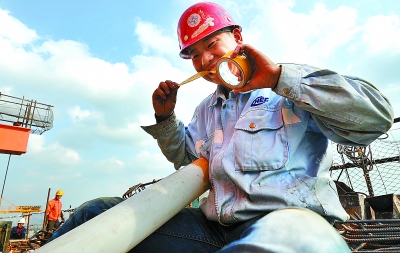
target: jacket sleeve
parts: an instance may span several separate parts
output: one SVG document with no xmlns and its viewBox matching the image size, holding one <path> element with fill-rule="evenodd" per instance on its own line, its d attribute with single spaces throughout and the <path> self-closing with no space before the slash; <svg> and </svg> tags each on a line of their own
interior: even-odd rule
<svg viewBox="0 0 400 253">
<path fill-rule="evenodd" d="M 157 139 L 157 142 L 162 152 L 168 160 L 174 164 L 175 169 L 178 169 L 182 166 L 188 165 L 190 163 L 194 160 L 198 158 L 198 156 L 195 151 L 195 145 L 190 134 L 187 129 L 181 121 L 177 120 L 175 114 L 172 114 L 169 118 L 161 122 L 154 125 L 148 126 L 143 126 L 141 127 L 155 139 Z"/>
<path fill-rule="evenodd" d="M 368 145 L 377 138 L 388 131 L 392 125 L 394 119 L 393 110 L 387 98 L 374 86 L 366 81 L 356 77 L 344 76 L 330 70 L 320 69 L 306 65 L 286 64 L 282 66 L 281 76 L 277 86 L 274 90 L 276 93 L 293 101 L 300 108 L 310 112 L 313 119 L 321 132 L 330 139 L 335 142 L 347 145 L 359 145 L 363 146 Z"/>
<path fill-rule="evenodd" d="M 47 205 L 46 216 L 48 216 L 49 215 L 52 208 L 52 203 L 50 200 Z"/>
<path fill-rule="evenodd" d="M 10 236 L 11 239 L 15 239 L 17 235 L 16 228 L 17 227 L 12 227 L 11 231 Z"/>
<path fill-rule="evenodd" d="M 25 238 L 26 233 L 26 229 L 27 228 L 23 227 L 21 233 L 21 238 Z"/>
</svg>

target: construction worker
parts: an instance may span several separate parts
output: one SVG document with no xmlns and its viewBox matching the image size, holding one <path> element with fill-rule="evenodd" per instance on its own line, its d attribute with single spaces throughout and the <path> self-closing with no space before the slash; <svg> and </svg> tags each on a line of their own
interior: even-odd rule
<svg viewBox="0 0 400 253">
<path fill-rule="evenodd" d="M 199 208 L 185 208 L 132 249 L 130 253 L 149 252 L 194 252 L 221 253 L 240 252 L 347 253 L 351 250 L 332 225 L 335 220 L 347 220 L 349 216 L 341 205 L 334 183 L 329 174 L 332 158 L 329 140 L 346 145 L 366 146 L 386 132 L 393 123 L 393 110 L 388 100 L 373 85 L 359 78 L 343 76 L 333 71 L 302 64 L 276 64 L 256 48 L 243 42 L 242 27 L 219 5 L 208 2 L 200 2 L 189 7 L 182 15 L 178 24 L 178 37 L 181 57 L 190 60 L 197 72 L 210 71 L 203 78 L 216 84 L 216 90 L 199 104 L 190 123 L 186 126 L 176 117 L 177 96 L 180 86 L 169 79 L 159 83 L 152 96 L 156 124 L 142 128 L 157 141 L 165 157 L 178 169 L 201 157 L 209 161 L 209 179 L 211 188 L 207 198 L 201 203 Z M 232 58 L 243 53 L 250 62 L 252 74 L 248 82 L 241 88 L 233 89 L 225 86 L 221 76 L 214 72 L 218 62 L 228 51 L 233 51 Z M 54 239 L 117 204 L 123 202 L 122 198 L 107 198 L 103 197 L 86 202 L 75 210 L 68 221 L 52 235 Z"/>
<path fill-rule="evenodd" d="M 47 224 L 46 229 L 47 231 L 51 231 L 58 228 L 60 224 L 60 217 L 64 223 L 65 219 L 62 210 L 62 204 L 61 199 L 64 194 L 63 190 L 58 190 L 55 195 L 55 198 L 49 201 L 47 205 L 46 216 Z"/>
<path fill-rule="evenodd" d="M 10 238 L 11 239 L 25 239 L 26 232 L 26 228 L 24 226 L 25 222 L 25 218 L 21 218 L 18 222 L 17 226 L 15 226 L 11 229 Z"/>
</svg>

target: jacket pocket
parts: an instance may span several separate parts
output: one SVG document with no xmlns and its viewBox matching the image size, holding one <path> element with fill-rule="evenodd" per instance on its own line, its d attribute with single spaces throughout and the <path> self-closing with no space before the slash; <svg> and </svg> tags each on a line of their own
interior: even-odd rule
<svg viewBox="0 0 400 253">
<path fill-rule="evenodd" d="M 288 146 L 286 134 L 283 122 L 281 110 L 271 110 L 264 108 L 258 108 L 249 111 L 238 120 L 235 126 L 235 131 L 233 141 L 233 145 L 235 156 L 235 170 L 246 171 L 255 171 L 276 170 L 284 167 L 288 159 Z"/>
</svg>

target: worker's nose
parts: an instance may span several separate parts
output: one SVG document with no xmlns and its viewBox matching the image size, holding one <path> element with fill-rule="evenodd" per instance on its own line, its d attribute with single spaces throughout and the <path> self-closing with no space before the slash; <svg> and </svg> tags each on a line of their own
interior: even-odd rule
<svg viewBox="0 0 400 253">
<path fill-rule="evenodd" d="M 213 55 L 209 52 L 208 51 L 204 51 L 201 55 L 201 63 L 203 68 L 206 68 L 212 60 L 213 59 Z"/>
</svg>

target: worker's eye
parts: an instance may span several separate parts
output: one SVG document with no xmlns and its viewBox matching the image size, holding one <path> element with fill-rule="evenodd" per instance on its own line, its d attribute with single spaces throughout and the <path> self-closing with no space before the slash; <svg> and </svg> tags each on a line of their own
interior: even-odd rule
<svg viewBox="0 0 400 253">
<path fill-rule="evenodd" d="M 213 40 L 215 41 L 211 41 L 208 45 L 208 48 L 211 48 L 216 42 L 216 40 Z"/>
</svg>

